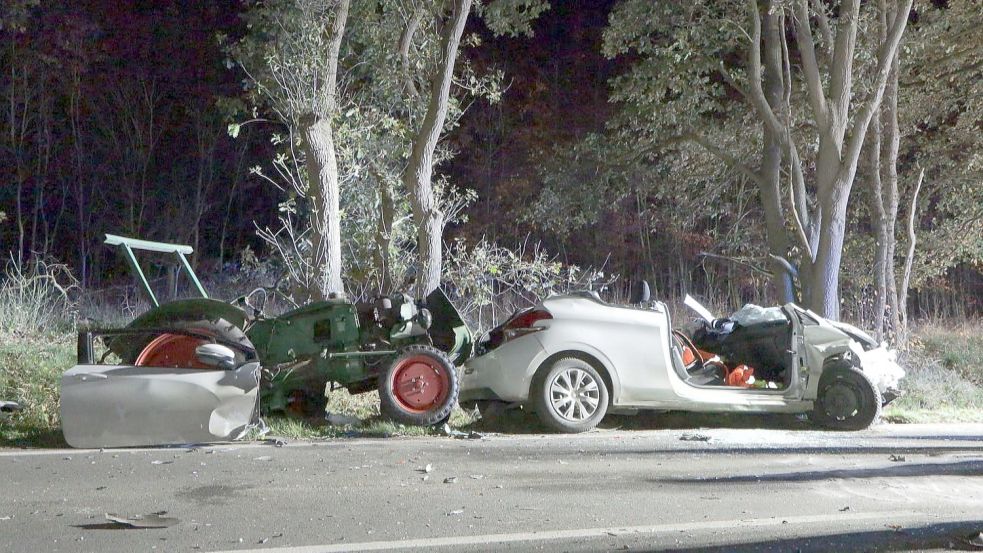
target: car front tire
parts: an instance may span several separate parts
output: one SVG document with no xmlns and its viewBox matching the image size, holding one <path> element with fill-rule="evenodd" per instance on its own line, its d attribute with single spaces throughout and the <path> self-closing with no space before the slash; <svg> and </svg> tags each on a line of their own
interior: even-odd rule
<svg viewBox="0 0 983 553">
<path fill-rule="evenodd" d="M 536 380 L 533 391 L 533 406 L 543 423 L 552 430 L 563 433 L 578 433 L 587 431 L 595 427 L 605 416 L 609 402 L 609 392 L 604 381 L 596 369 L 589 362 L 577 357 L 563 357 L 554 361 L 544 368 L 543 377 Z"/>
<path fill-rule="evenodd" d="M 832 364 L 824 369 L 820 381 L 818 393 L 811 419 L 821 426 L 831 429 L 852 431 L 865 429 L 875 422 L 880 416 L 882 400 L 880 392 L 867 375 L 860 370 L 844 362 Z"/>
</svg>

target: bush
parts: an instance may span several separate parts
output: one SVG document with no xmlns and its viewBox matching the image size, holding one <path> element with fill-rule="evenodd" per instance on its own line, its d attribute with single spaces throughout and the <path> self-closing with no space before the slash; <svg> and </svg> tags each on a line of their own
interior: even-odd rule
<svg viewBox="0 0 983 553">
<path fill-rule="evenodd" d="M 56 331 L 73 330 L 77 317 L 77 306 L 71 295 L 78 287 L 78 283 L 66 265 L 36 259 L 26 264 L 12 258 L 7 264 L 0 288 L 0 333 L 35 336 Z"/>
</svg>

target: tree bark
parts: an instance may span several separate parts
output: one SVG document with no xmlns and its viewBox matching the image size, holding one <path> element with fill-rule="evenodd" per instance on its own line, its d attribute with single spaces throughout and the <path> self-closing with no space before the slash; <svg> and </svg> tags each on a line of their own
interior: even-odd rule
<svg viewBox="0 0 983 553">
<path fill-rule="evenodd" d="M 343 294 L 340 218 L 340 194 L 338 165 L 331 118 L 337 110 L 337 80 L 341 44 L 347 22 L 350 0 L 340 0 L 336 8 L 326 55 L 329 66 L 320 87 L 313 112 L 301 118 L 300 123 L 305 140 L 305 148 L 312 233 L 312 250 L 310 256 L 312 288 L 310 292 L 317 299 Z"/>
<path fill-rule="evenodd" d="M 340 194 L 339 188 L 338 169 L 332 128 L 330 122 L 320 119 L 305 125 L 304 131 L 306 151 L 306 163 L 309 182 L 308 195 L 311 206 L 312 248 L 310 260 L 311 266 L 311 279 L 314 287 L 311 291 L 318 300 L 344 291 L 341 275 Z"/>
<path fill-rule="evenodd" d="M 874 305 L 872 315 L 873 330 L 876 340 L 882 340 L 885 332 L 885 317 L 887 305 L 888 284 L 887 243 L 890 239 L 888 235 L 886 222 L 887 217 L 881 173 L 882 128 L 880 118 L 873 120 L 870 130 L 868 153 L 869 161 L 868 169 L 871 186 L 871 198 L 875 243 L 873 266 L 875 292 Z"/>
<path fill-rule="evenodd" d="M 819 237 L 812 277 L 813 288 L 808 306 L 834 321 L 839 318 L 839 272 L 845 233 L 846 213 L 860 155 L 872 117 L 879 111 L 912 4 L 912 0 L 901 0 L 877 53 L 877 64 L 871 94 L 860 108 L 851 113 L 852 65 L 855 54 L 859 0 L 849 0 L 841 6 L 830 73 L 830 99 L 828 105 L 820 87 L 807 87 L 818 125 L 819 147 L 816 165 L 817 194 L 821 211 Z M 808 21 L 797 17 L 796 40 L 800 50 L 814 52 Z M 816 80 L 817 67 L 804 67 L 809 83 Z M 806 0 L 797 0 L 801 9 Z M 804 55 L 803 60 L 809 59 L 810 55 Z"/>
<path fill-rule="evenodd" d="M 775 257 L 785 259 L 789 245 L 785 224 L 785 217 L 781 199 L 781 170 L 783 158 L 782 138 L 763 126 L 763 142 L 758 187 L 765 220 L 767 243 L 771 259 L 773 273 L 771 289 L 772 299 L 784 303 L 794 301 L 792 278 L 784 265 Z M 779 109 L 784 99 L 783 28 L 780 10 L 774 10 L 769 6 L 764 18 L 762 36 L 765 48 L 763 59 L 762 87 L 766 102 L 774 110 Z"/>
<path fill-rule="evenodd" d="M 375 261 L 378 284 L 378 294 L 383 295 L 390 293 L 393 285 L 390 253 L 395 212 L 395 203 L 392 190 L 389 184 L 382 175 L 377 175 L 379 198 L 379 209 L 375 239 Z"/>
<path fill-rule="evenodd" d="M 428 108 L 422 123 L 415 136 L 411 155 L 403 174 L 403 181 L 410 195 L 414 219 L 417 226 L 418 268 L 416 278 L 416 289 L 418 297 L 424 297 L 439 286 L 442 269 L 442 235 L 445 219 L 432 185 L 433 157 L 441 135 L 449 105 L 449 97 L 460 40 L 472 6 L 472 0 L 454 0 L 452 18 L 445 26 L 441 41 L 441 54 L 440 65 L 432 80 Z"/>
<path fill-rule="evenodd" d="M 883 172 L 886 182 L 886 205 L 884 226 L 885 248 L 886 299 L 890 310 L 889 316 L 890 326 L 889 333 L 895 335 L 901 331 L 899 296 L 896 282 L 896 226 L 899 207 L 898 160 L 900 133 L 898 118 L 898 85 L 899 55 L 895 52 L 881 108 L 882 125 L 885 139 L 883 146 L 882 162 L 884 163 Z"/>
</svg>

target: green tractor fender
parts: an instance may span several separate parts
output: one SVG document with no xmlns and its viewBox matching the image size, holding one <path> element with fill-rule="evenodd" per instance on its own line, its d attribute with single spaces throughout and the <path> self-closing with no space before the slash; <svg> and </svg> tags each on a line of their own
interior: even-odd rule
<svg viewBox="0 0 983 553">
<path fill-rule="evenodd" d="M 192 298 L 168 302 L 152 308 L 129 323 L 125 328 L 129 330 L 150 329 L 165 329 L 177 322 L 188 321 L 217 321 L 222 319 L 244 331 L 247 319 L 245 311 L 229 303 L 207 298 Z M 111 349 L 125 361 L 136 359 L 142 350 L 153 337 L 153 334 L 136 334 L 131 336 L 115 338 L 111 343 Z"/>
</svg>

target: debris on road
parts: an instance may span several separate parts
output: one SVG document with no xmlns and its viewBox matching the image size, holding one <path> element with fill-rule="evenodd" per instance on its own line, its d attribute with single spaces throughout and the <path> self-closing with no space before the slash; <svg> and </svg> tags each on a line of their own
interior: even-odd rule
<svg viewBox="0 0 983 553">
<path fill-rule="evenodd" d="M 264 455 L 266 456 L 261 456 L 253 458 L 254 461 L 262 461 L 264 462 L 273 460 L 273 457 L 268 455 Z"/>
<path fill-rule="evenodd" d="M 270 539 L 282 537 L 284 533 L 280 532 L 279 532 L 271 536 L 262 538 L 263 539 L 258 540 L 257 544 L 264 544 L 269 543 Z"/>
<path fill-rule="evenodd" d="M 452 484 L 457 482 L 457 477 L 455 476 L 451 476 L 444 479 L 443 483 L 448 484 Z"/>
<path fill-rule="evenodd" d="M 889 460 L 893 462 L 905 462 L 906 460 L 905 456 L 901 455 L 896 455 L 892 454 L 891 456 L 890 454 Z"/>
<path fill-rule="evenodd" d="M 458 439 L 479 439 L 483 438 L 483 435 L 475 431 L 465 432 L 451 428 L 449 424 L 445 423 L 442 428 L 442 433 L 446 436 Z"/>
<path fill-rule="evenodd" d="M 281 447 L 286 446 L 287 442 L 284 438 L 276 437 L 270 437 L 263 440 L 263 444 L 272 445 L 276 447 Z"/>
<path fill-rule="evenodd" d="M 698 433 L 684 433 L 678 438 L 682 441 L 695 441 L 708 442 L 712 439 L 709 435 Z"/>
<path fill-rule="evenodd" d="M 962 541 L 976 549 L 983 549 L 983 532 L 978 532 L 965 537 Z"/>
<path fill-rule="evenodd" d="M 451 516 L 463 514 L 464 513 L 464 509 L 457 509 L 451 511 L 447 513 L 447 516 Z"/>
<path fill-rule="evenodd" d="M 480 480 L 484 478 L 484 475 L 480 474 L 474 474 L 470 475 L 470 478 L 476 480 Z"/>
<path fill-rule="evenodd" d="M 428 473 L 432 472 L 433 468 L 432 464 L 428 464 L 421 468 L 416 469 L 420 472 L 427 473 Z"/>
<path fill-rule="evenodd" d="M 147 529 L 166 528 L 174 526 L 180 522 L 179 518 L 161 516 L 167 513 L 166 510 L 146 515 L 137 515 L 130 517 L 109 513 L 105 513 L 106 520 L 121 526 L 132 529 Z"/>
<path fill-rule="evenodd" d="M 174 461 L 170 460 L 155 460 L 150 463 L 153 465 L 158 465 L 173 464 Z"/>
</svg>

